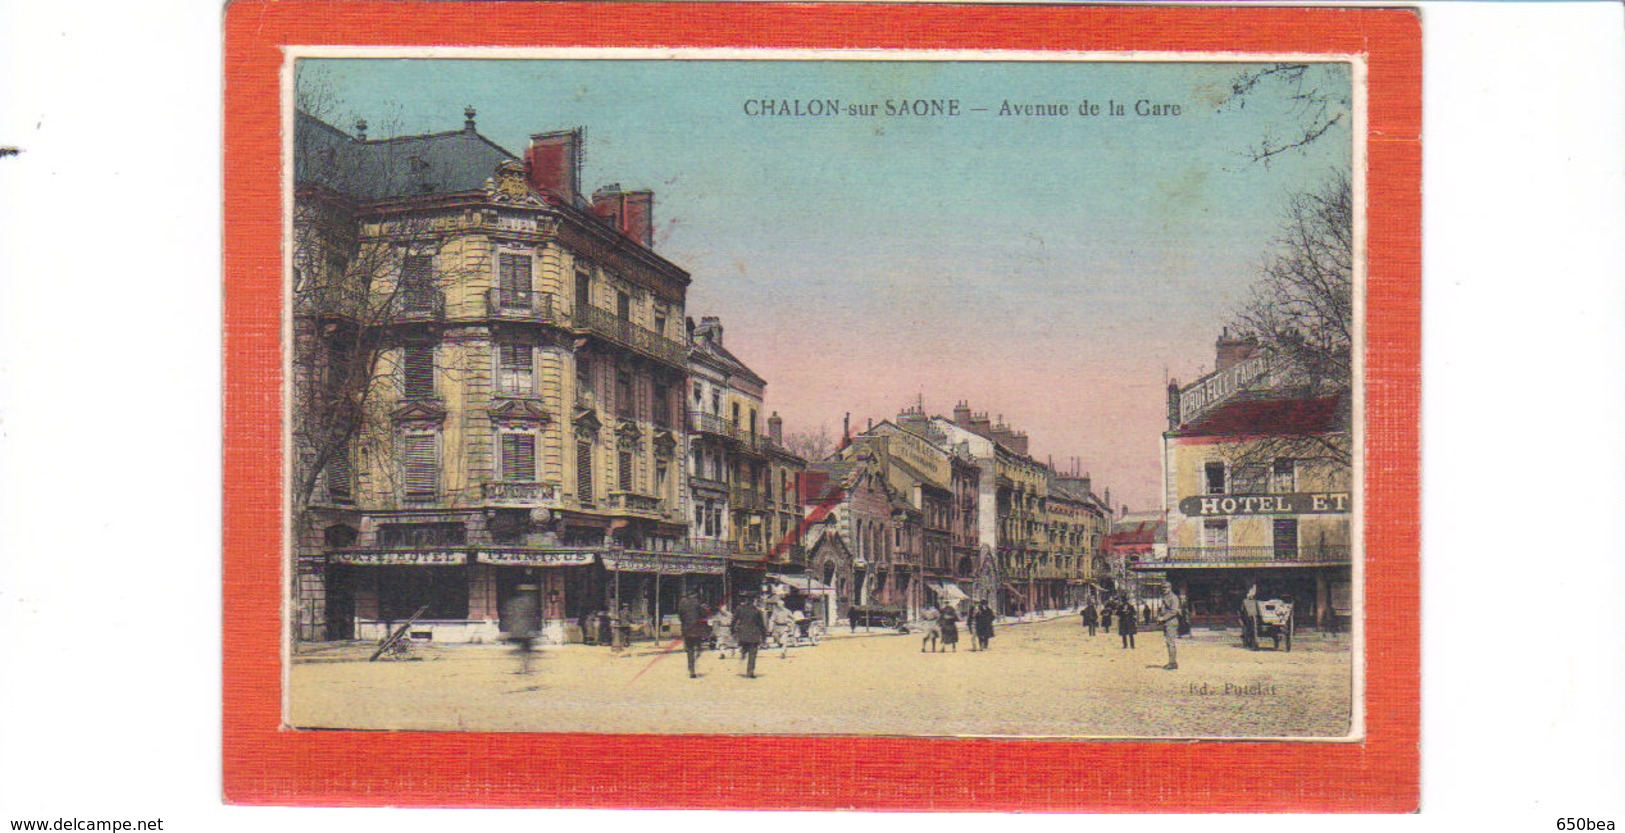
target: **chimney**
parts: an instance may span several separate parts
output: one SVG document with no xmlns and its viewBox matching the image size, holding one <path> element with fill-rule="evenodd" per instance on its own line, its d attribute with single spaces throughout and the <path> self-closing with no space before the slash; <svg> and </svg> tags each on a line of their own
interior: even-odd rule
<svg viewBox="0 0 1625 833">
<path fill-rule="evenodd" d="M 472 105 L 467 105 L 464 110 L 465 120 L 465 124 L 464 128 L 466 132 L 472 133 L 476 131 L 476 120 L 475 122 L 476 110 Z"/>
<path fill-rule="evenodd" d="M 1111 496 L 1109 488 L 1104 490 L 1102 501 L 1109 514 L 1112 511 L 1111 506 L 1112 508 Z"/>
<path fill-rule="evenodd" d="M 529 181 L 536 190 L 567 204 L 574 204 L 578 194 L 578 178 L 580 147 L 580 131 L 574 129 L 533 135 L 524 158 Z"/>
<path fill-rule="evenodd" d="M 646 247 L 653 247 L 653 192 L 648 190 L 623 191 L 618 183 L 601 188 L 594 192 L 591 201 L 591 211 L 624 234 Z"/>
<path fill-rule="evenodd" d="M 1170 431 L 1179 429 L 1181 422 L 1181 409 L 1180 405 L 1181 391 L 1177 380 L 1170 380 L 1167 391 L 1167 418 Z"/>
<path fill-rule="evenodd" d="M 1008 434 L 1009 438 L 1009 446 L 1017 453 L 1024 456 L 1028 455 L 1029 451 L 1029 440 L 1028 435 L 1024 432 L 1013 432 Z"/>
<path fill-rule="evenodd" d="M 968 430 L 985 438 L 991 438 L 992 433 L 991 422 L 988 417 L 989 416 L 985 413 L 972 416 L 969 421 Z"/>
<path fill-rule="evenodd" d="M 1221 335 L 1216 342 L 1216 358 L 1215 371 L 1221 371 L 1249 359 L 1256 352 L 1258 345 L 1256 337 L 1252 336 L 1231 338 L 1227 327 L 1222 330 Z"/>
<path fill-rule="evenodd" d="M 365 142 L 367 139 L 368 122 L 364 119 L 359 119 L 354 126 L 357 136 L 357 140 Z"/>
<path fill-rule="evenodd" d="M 971 412 L 966 401 L 960 401 L 955 407 L 953 413 L 953 423 L 957 426 L 968 430 L 971 422 Z"/>
<path fill-rule="evenodd" d="M 782 420 L 775 410 L 768 420 L 769 438 L 776 444 L 782 446 Z"/>
<path fill-rule="evenodd" d="M 723 327 L 720 322 L 720 318 L 716 316 L 703 316 L 698 326 L 693 330 L 694 339 L 708 339 L 714 344 L 719 347 L 723 346 Z"/>
</svg>

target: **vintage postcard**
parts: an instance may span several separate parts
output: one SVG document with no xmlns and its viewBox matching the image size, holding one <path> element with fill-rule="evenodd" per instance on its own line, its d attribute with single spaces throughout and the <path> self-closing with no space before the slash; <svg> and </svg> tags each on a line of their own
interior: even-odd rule
<svg viewBox="0 0 1625 833">
<path fill-rule="evenodd" d="M 357 5 L 370 32 L 322 30 L 294 4 L 268 32 L 232 18 L 254 81 L 228 93 L 228 202 L 228 234 L 241 258 L 228 278 L 232 394 L 249 409 L 227 440 L 257 468 L 228 476 L 253 547 L 228 551 L 228 595 L 271 617 L 228 639 L 227 684 L 274 684 L 228 709 L 227 767 L 239 801 L 356 801 L 398 781 L 346 767 L 349 756 L 499 748 L 576 784 L 490 798 L 494 771 L 440 775 L 455 803 L 656 806 L 1135 809 L 1167 796 L 1157 766 L 1303 766 L 1327 773 L 1280 796 L 1238 783 L 1189 809 L 1405 809 L 1415 805 L 1416 26 L 1405 10 L 1210 10 L 712 6 L 618 8 L 619 29 L 575 6 L 446 6 L 434 32 L 402 7 Z M 762 793 L 759 775 L 724 776 L 719 793 L 587 793 L 592 768 L 664 751 L 707 756 L 734 748 L 816 769 L 813 760 L 880 755 L 913 771 L 957 744 L 992 744 L 1032 791 L 992 786 L 887 800 L 827 770 L 809 795 Z M 1064 760 L 1149 754 L 1116 797 Z M 323 761 L 279 793 L 243 767 L 312 756 Z M 233 148 L 253 133 L 258 183 L 232 176 Z"/>
</svg>

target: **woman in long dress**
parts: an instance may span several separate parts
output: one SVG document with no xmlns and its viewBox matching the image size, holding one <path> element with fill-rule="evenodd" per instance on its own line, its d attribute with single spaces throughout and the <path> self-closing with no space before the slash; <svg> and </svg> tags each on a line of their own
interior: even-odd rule
<svg viewBox="0 0 1625 833">
<path fill-rule="evenodd" d="M 939 623 L 941 643 L 945 649 L 950 648 L 957 653 L 958 632 L 957 623 L 960 617 L 951 605 L 944 605 L 940 612 Z"/>
</svg>

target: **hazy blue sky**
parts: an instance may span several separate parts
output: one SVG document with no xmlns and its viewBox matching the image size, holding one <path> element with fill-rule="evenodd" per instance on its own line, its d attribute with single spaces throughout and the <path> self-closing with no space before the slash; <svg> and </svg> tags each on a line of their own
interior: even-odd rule
<svg viewBox="0 0 1625 833">
<path fill-rule="evenodd" d="M 1242 300 L 1274 235 L 1286 197 L 1351 164 L 1350 120 L 1302 153 L 1283 156 L 1268 166 L 1250 162 L 1245 151 L 1266 136 L 1287 137 L 1303 116 L 1277 89 L 1264 89 L 1242 108 L 1218 106 L 1242 64 L 1066 62 L 311 60 L 301 76 L 329 85 L 338 126 L 368 118 L 371 137 L 459 129 L 465 104 L 477 107 L 479 132 L 518 154 L 532 133 L 580 125 L 588 128 L 582 192 L 613 182 L 656 191 L 657 249 L 693 274 L 688 315 L 722 315 L 729 347 L 768 380 L 768 407 L 785 417 L 787 431 L 839 427 L 848 410 L 856 426 L 890 416 L 922 394 L 928 410 L 945 414 L 962 398 L 1028 431 L 1037 457 L 1081 458 L 1097 484 L 1137 510 L 1158 507 L 1159 450 L 1165 410 L 1164 371 L 1186 381 L 1213 364 L 1213 340 Z M 965 113 L 957 117 L 751 117 L 746 101 L 816 99 L 855 103 L 957 98 Z M 1065 103 L 1074 114 L 1049 117 L 996 115 L 1005 103 Z M 1133 104 L 1142 99 L 1181 106 L 1178 117 L 1138 117 Z M 1346 67 L 1321 69 L 1322 88 L 1349 89 Z M 1083 99 L 1101 105 L 1100 116 L 1075 115 Z M 1110 99 L 1126 107 L 1126 116 L 1105 116 Z"/>
</svg>

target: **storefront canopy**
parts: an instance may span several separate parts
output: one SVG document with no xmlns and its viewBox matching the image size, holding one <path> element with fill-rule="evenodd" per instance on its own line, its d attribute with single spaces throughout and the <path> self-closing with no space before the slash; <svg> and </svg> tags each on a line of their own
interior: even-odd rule
<svg viewBox="0 0 1625 833">
<path fill-rule="evenodd" d="M 963 591 L 955 582 L 947 581 L 928 581 L 927 585 L 943 599 L 953 601 L 967 600 L 971 597 Z"/>
<path fill-rule="evenodd" d="M 606 554 L 601 557 L 604 568 L 613 571 L 655 573 L 666 575 L 700 574 L 721 575 L 726 571 L 726 559 L 715 557 L 655 552 L 632 551 L 615 554 Z"/>
<path fill-rule="evenodd" d="M 770 574 L 769 579 L 774 582 L 786 585 L 809 596 L 829 595 L 833 593 L 834 588 L 808 575 L 796 575 Z"/>
</svg>

